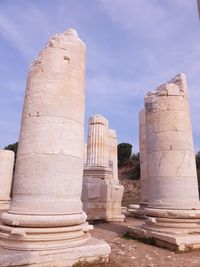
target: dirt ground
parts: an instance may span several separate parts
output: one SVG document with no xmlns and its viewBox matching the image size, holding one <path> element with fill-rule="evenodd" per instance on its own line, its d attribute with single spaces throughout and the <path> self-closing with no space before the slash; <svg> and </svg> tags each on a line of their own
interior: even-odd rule
<svg viewBox="0 0 200 267">
<path fill-rule="evenodd" d="M 98 223 L 94 225 L 94 230 L 91 231 L 92 236 L 99 239 L 103 239 L 108 242 L 111 247 L 112 251 L 110 257 L 110 261 L 108 264 L 94 265 L 100 267 L 131 267 L 133 266 L 142 267 L 194 267 L 192 266 L 200 267 L 200 250 L 186 253 L 176 253 L 150 245 L 131 239 L 124 238 L 123 236 L 126 232 L 128 226 L 138 225 L 142 223 L 142 220 L 137 219 L 133 218 L 127 218 L 125 223 Z"/>
</svg>

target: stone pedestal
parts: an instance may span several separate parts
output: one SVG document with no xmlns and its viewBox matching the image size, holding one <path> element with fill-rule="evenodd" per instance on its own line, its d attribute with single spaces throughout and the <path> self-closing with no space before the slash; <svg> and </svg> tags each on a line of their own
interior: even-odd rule
<svg viewBox="0 0 200 267">
<path fill-rule="evenodd" d="M 117 161 L 117 145 L 116 132 L 108 128 L 108 121 L 101 115 L 95 115 L 89 119 L 88 141 L 87 158 L 87 163 L 84 169 L 84 174 L 82 195 L 83 207 L 84 210 L 87 214 L 89 220 L 121 221 L 124 221 L 124 215 L 122 215 L 121 202 L 123 194 L 123 186 L 119 184 L 118 176 Z"/>
<path fill-rule="evenodd" d="M 13 151 L 5 150 L 0 150 L 0 213 L 4 211 L 5 210 L 9 209 L 10 205 L 10 196 L 12 180 L 13 175 L 14 159 L 14 153 Z"/>
<path fill-rule="evenodd" d="M 0 226 L 0 247 L 24 252 L 24 257 L 35 255 L 33 251 L 42 251 L 35 254 L 42 255 L 48 250 L 52 257 L 55 266 L 63 266 L 60 262 L 58 257 L 54 256 L 55 251 L 66 249 L 70 253 L 74 263 L 81 259 L 86 260 L 90 254 L 87 243 L 92 239 L 88 231 L 92 228 L 86 221 L 86 215 L 83 211 L 81 199 L 83 164 L 84 129 L 85 87 L 85 45 L 79 38 L 77 32 L 72 28 L 62 34 L 53 36 L 49 41 L 46 48 L 42 51 L 30 67 L 24 104 L 14 180 L 13 196 L 10 209 L 1 216 L 3 222 Z M 102 257 L 108 258 L 110 247 L 104 242 L 104 251 L 101 255 L 101 249 L 93 256 L 97 260 Z M 36 266 L 49 266 L 47 262 L 40 261 L 41 255 Z M 80 256 L 76 249 L 80 245 L 84 252 Z M 18 266 L 22 265 L 20 258 L 14 263 Z"/>
<path fill-rule="evenodd" d="M 149 181 L 149 197 L 148 206 L 145 210 L 146 220 L 142 228 L 135 228 L 132 233 L 143 238 L 153 238 L 156 244 L 176 250 L 183 251 L 200 248 L 200 227 L 199 223 L 200 217 L 200 209 L 194 151 L 193 147 L 192 132 L 190 119 L 186 79 L 183 74 L 179 74 L 173 79 L 145 96 L 146 119 L 147 158 Z"/>
</svg>

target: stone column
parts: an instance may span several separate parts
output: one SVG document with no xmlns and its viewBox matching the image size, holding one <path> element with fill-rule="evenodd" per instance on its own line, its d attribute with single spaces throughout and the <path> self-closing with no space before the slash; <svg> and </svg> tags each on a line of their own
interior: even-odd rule
<svg viewBox="0 0 200 267">
<path fill-rule="evenodd" d="M 84 167 L 87 163 L 87 144 L 84 144 Z"/>
<path fill-rule="evenodd" d="M 87 149 L 87 166 L 104 166 L 108 167 L 108 155 L 109 151 L 108 140 L 108 121 L 101 115 L 98 114 L 94 116 L 89 118 L 88 142 Z"/>
<path fill-rule="evenodd" d="M 9 208 L 10 204 L 10 196 L 12 180 L 14 163 L 14 153 L 13 151 L 5 150 L 0 150 L 0 212 Z"/>
<path fill-rule="evenodd" d="M 109 164 L 112 168 L 113 173 L 112 178 L 114 181 L 119 182 L 118 177 L 118 160 L 117 143 L 117 138 L 116 131 L 112 129 L 109 129 Z"/>
<path fill-rule="evenodd" d="M 114 155 L 114 151 L 117 152 L 116 144 L 116 133 L 115 136 L 112 129 L 112 138 L 111 138 L 109 129 L 108 124 L 108 120 L 101 115 L 95 115 L 89 118 L 88 136 L 87 163 L 84 169 L 84 174 L 82 195 L 83 207 L 84 210 L 87 214 L 89 220 L 100 220 L 98 219 L 109 221 L 123 221 L 124 217 L 121 213 L 121 203 L 123 192 L 123 186 L 119 185 L 118 177 L 116 171 L 117 155 Z M 109 166 L 109 159 L 112 158 L 113 166 Z M 111 145 L 110 139 L 112 139 L 112 143 Z"/>
<path fill-rule="evenodd" d="M 144 208 L 147 207 L 148 201 L 148 178 L 147 159 L 146 139 L 146 113 L 145 109 L 142 109 L 139 113 L 139 140 L 140 160 L 140 179 L 141 189 L 141 193 L 140 210 L 141 216 L 144 216 Z"/>
<path fill-rule="evenodd" d="M 147 158 L 146 139 L 146 112 L 144 108 L 139 112 L 139 142 L 140 162 L 140 197 L 141 199 L 139 205 L 135 205 L 129 204 L 128 209 L 128 211 L 132 217 L 144 218 L 144 210 L 147 206 L 148 200 L 148 179 L 147 162 Z"/>
<path fill-rule="evenodd" d="M 192 131 L 189 110 L 187 87 L 185 75 L 179 74 L 174 79 L 159 87 L 154 91 L 149 92 L 145 97 L 146 119 L 147 157 L 149 185 L 149 195 L 148 208 L 144 209 L 147 217 L 146 221 L 142 228 L 146 238 L 151 237 L 155 239 L 156 244 L 178 250 L 186 250 L 200 247 L 200 228 L 199 224 L 200 212 L 200 208 L 194 150 L 193 146 Z"/>
<path fill-rule="evenodd" d="M 145 96 L 146 117 L 147 125 L 146 131 L 147 137 L 147 155 L 149 178 L 149 200 L 148 207 L 155 208 L 184 209 L 190 210 L 200 208 L 199 201 L 195 160 L 195 155 L 193 145 L 192 131 L 189 110 L 188 96 L 185 76 L 180 74 L 167 83 L 161 86 L 156 90 L 149 93 Z"/>
<path fill-rule="evenodd" d="M 88 231 L 91 227 L 86 222 L 86 215 L 82 209 L 81 195 L 82 187 L 83 161 L 84 131 L 85 87 L 85 57 L 86 47 L 74 29 L 70 29 L 64 33 L 53 36 L 49 41 L 46 47 L 32 64 L 29 71 L 23 112 L 14 179 L 13 197 L 9 211 L 2 215 L 3 223 L 8 225 L 0 235 L 4 247 L 26 250 L 42 250 L 74 247 L 72 255 L 74 264 L 79 257 L 75 248 L 90 241 L 91 237 Z M 97 251 L 93 256 L 102 256 L 99 247 L 93 244 Z M 105 253 L 102 257 L 109 254 L 109 248 L 106 244 L 103 249 Z M 85 260 L 88 256 L 88 247 L 83 247 Z"/>
</svg>

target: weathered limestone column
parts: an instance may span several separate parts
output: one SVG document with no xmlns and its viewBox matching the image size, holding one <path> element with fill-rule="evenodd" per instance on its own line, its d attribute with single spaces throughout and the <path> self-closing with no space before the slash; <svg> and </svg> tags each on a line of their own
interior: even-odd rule
<svg viewBox="0 0 200 267">
<path fill-rule="evenodd" d="M 87 151 L 87 166 L 104 166 L 108 167 L 108 156 L 109 152 L 108 139 L 108 130 L 109 132 L 108 125 L 108 120 L 106 119 L 101 115 L 98 114 L 94 116 L 89 118 L 88 142 Z"/>
<path fill-rule="evenodd" d="M 14 159 L 14 153 L 13 151 L 5 150 L 0 150 L 0 212 L 1 212 L 8 209 L 10 205 L 10 196 L 12 180 L 13 175 Z"/>
<path fill-rule="evenodd" d="M 139 204 L 140 205 L 134 205 L 130 204 L 128 207 L 128 211 L 132 217 L 144 218 L 144 210 L 147 206 L 148 200 L 148 179 L 147 160 L 146 137 L 146 112 L 144 108 L 139 112 L 139 142 L 140 162 L 140 192 L 141 200 Z"/>
<path fill-rule="evenodd" d="M 82 196 L 83 208 L 87 215 L 89 220 L 100 220 L 98 219 L 109 221 L 123 221 L 124 217 L 121 213 L 121 203 L 123 192 L 123 186 L 120 185 L 118 179 L 118 174 L 116 172 L 117 155 L 113 155 L 115 151 L 117 154 L 117 148 L 113 146 L 117 145 L 116 140 L 116 132 L 114 137 L 112 129 L 112 136 L 110 135 L 111 131 L 109 129 L 108 124 L 108 120 L 101 115 L 97 114 L 89 118 L 88 137 L 87 159 L 87 163 L 84 169 L 84 174 Z M 109 166 L 110 160 L 112 160 L 112 166 Z"/>
<path fill-rule="evenodd" d="M 49 41 L 46 47 L 32 64 L 29 71 L 23 112 L 14 179 L 13 197 L 9 211 L 2 215 L 2 220 L 6 226 L 0 228 L 0 244 L 9 249 L 37 251 L 38 250 L 66 249 L 55 256 L 54 252 L 51 257 L 55 266 L 63 266 L 63 261 L 70 266 L 79 260 L 91 259 L 91 255 L 93 260 L 102 257 L 105 261 L 110 251 L 109 247 L 105 242 L 91 241 L 91 237 L 88 232 L 91 228 L 86 221 L 86 214 L 83 212 L 81 198 L 83 166 L 84 124 L 85 95 L 85 59 L 86 47 L 74 29 L 70 29 L 64 33 L 53 36 Z M 43 253 L 38 253 L 40 266 L 49 266 Z M 65 250 L 72 247 L 73 250 Z"/>
<path fill-rule="evenodd" d="M 146 207 L 147 207 L 148 201 L 148 177 L 147 162 L 147 158 L 146 139 L 146 113 L 145 109 L 142 109 L 139 113 L 139 139 L 140 157 L 140 174 L 141 192 L 141 197 L 140 208 L 143 209 Z"/>
<path fill-rule="evenodd" d="M 84 144 L 84 167 L 87 163 L 87 144 Z"/>
<path fill-rule="evenodd" d="M 116 131 L 112 129 L 109 129 L 109 164 L 112 168 L 113 175 L 112 176 L 114 181 L 119 182 L 118 177 L 118 159 L 117 142 L 117 138 Z"/>
<path fill-rule="evenodd" d="M 149 195 L 148 208 L 144 209 L 147 217 L 146 221 L 142 228 L 143 232 L 139 235 L 143 234 L 146 238 L 153 237 L 158 245 L 159 245 L 182 251 L 200 247 L 200 227 L 199 223 L 200 215 L 200 204 L 199 200 L 194 150 L 193 146 L 192 131 L 189 110 L 187 87 L 185 75 L 179 74 L 174 79 L 159 87 L 155 91 L 149 92 L 145 97 L 146 119 L 147 158 L 149 181 Z"/>
</svg>

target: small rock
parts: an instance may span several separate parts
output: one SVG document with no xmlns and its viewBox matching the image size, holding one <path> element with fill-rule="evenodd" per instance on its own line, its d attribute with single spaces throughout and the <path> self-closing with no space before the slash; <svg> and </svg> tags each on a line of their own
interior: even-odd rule
<svg viewBox="0 0 200 267">
<path fill-rule="evenodd" d="M 136 259 L 136 257 L 134 256 L 132 256 L 131 259 Z"/>
<path fill-rule="evenodd" d="M 145 255 L 145 258 L 149 259 L 147 260 L 152 260 L 153 258 L 148 255 Z"/>
</svg>

